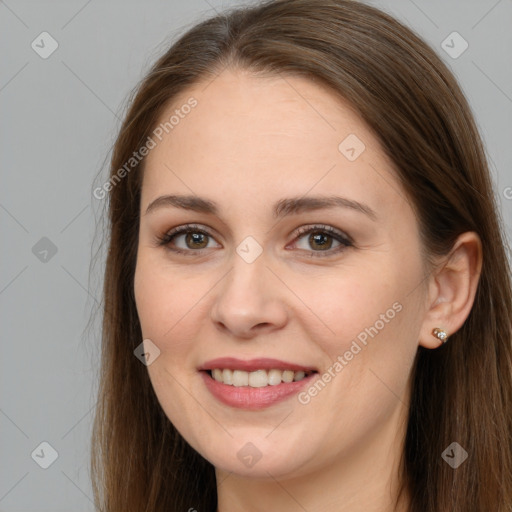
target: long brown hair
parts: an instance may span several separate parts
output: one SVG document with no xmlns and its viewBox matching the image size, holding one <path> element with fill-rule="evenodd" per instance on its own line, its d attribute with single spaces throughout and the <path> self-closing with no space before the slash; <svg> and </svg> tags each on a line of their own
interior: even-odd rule
<svg viewBox="0 0 512 512">
<path fill-rule="evenodd" d="M 434 51 L 409 29 L 382 11 L 352 0 L 277 0 L 226 11 L 191 28 L 158 60 L 133 94 L 112 154 L 108 200 L 109 249 L 104 276 L 101 380 L 92 439 L 91 465 L 96 506 L 105 512 L 216 511 L 217 495 L 214 467 L 187 444 L 162 411 L 149 381 L 148 372 L 132 352 L 143 341 L 133 291 L 138 239 L 140 199 L 144 159 L 119 177 L 119 171 L 150 135 L 163 111 L 176 96 L 198 81 L 210 79 L 227 66 L 275 75 L 307 77 L 326 85 L 351 104 L 372 130 L 395 167 L 418 219 L 426 255 L 446 255 L 460 233 L 475 230 L 483 244 L 483 266 L 473 308 L 463 326 L 439 349 L 429 350 L 419 347 L 411 377 L 412 393 L 400 478 L 411 499 L 410 512 L 510 512 L 512 508 L 512 293 L 503 229 L 495 200 L 484 149 L 469 106 L 456 80 Z M 442 460 L 441 453 L 455 440 L 469 453 L 468 460 L 455 470 Z"/>
</svg>

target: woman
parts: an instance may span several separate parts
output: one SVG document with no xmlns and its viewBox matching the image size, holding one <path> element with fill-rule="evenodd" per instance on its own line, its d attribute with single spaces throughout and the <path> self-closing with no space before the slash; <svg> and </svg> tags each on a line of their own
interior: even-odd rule
<svg viewBox="0 0 512 512">
<path fill-rule="evenodd" d="M 102 376 L 91 450 L 96 504 L 104 511 L 252 510 L 415 511 L 512 511 L 512 342 L 510 273 L 484 151 L 470 109 L 452 74 L 425 43 L 396 20 L 372 7 L 346 0 L 281 0 L 233 10 L 194 26 L 161 57 L 136 91 L 117 139 L 108 183 L 110 247 L 105 271 Z"/>
</svg>

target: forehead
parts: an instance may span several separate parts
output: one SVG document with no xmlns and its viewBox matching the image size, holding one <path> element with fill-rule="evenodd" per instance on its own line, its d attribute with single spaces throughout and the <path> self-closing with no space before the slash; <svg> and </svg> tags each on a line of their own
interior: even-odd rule
<svg viewBox="0 0 512 512">
<path fill-rule="evenodd" d="M 369 129 L 346 101 L 325 87 L 308 79 L 288 76 L 256 76 L 246 71 L 226 70 L 215 78 L 195 84 L 178 96 L 162 114 L 159 121 L 159 138 L 152 136 L 156 144 L 146 158 L 143 186 L 142 203 L 147 203 L 158 193 L 186 192 L 220 198 L 218 202 L 259 200 L 262 205 L 284 196 L 301 196 L 314 189 L 315 193 L 336 192 L 354 195 L 373 203 L 376 208 L 386 203 L 399 201 L 405 194 L 400 188 L 392 164 Z"/>
</svg>

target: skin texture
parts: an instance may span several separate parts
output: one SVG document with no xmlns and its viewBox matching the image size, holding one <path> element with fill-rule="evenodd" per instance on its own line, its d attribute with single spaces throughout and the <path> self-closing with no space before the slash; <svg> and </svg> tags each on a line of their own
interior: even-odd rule
<svg viewBox="0 0 512 512">
<path fill-rule="evenodd" d="M 452 254 L 430 270 L 424 261 L 417 220 L 392 167 L 375 137 L 347 104 L 328 90 L 301 77 L 258 77 L 246 71 L 227 69 L 213 80 L 196 84 L 175 100 L 162 116 L 163 122 L 192 95 L 199 103 L 150 152 L 146 160 L 141 201 L 141 221 L 135 281 L 135 297 L 144 339 L 151 339 L 161 354 L 147 369 L 162 409 L 187 441 L 216 467 L 220 512 L 265 510 L 388 511 L 395 497 L 397 465 L 403 448 L 412 363 L 419 344 L 434 349 L 442 343 L 430 334 L 435 326 L 454 333 L 470 312 L 481 261 L 479 239 L 472 232 L 461 235 Z M 210 359 L 229 356 L 241 359 L 271 357 L 319 369 L 319 377 L 350 349 L 353 339 L 373 325 L 378 331 L 344 367 L 305 405 L 294 396 L 260 411 L 235 409 L 217 401 L 206 388 L 197 368 Z M 376 214 L 376 220 L 349 207 L 308 211 L 277 219 L 272 216 L 272 205 L 282 198 L 337 195 L 367 204 Z M 163 194 L 196 195 L 218 203 L 219 216 L 165 206 L 146 214 L 147 205 Z M 348 235 L 354 244 L 336 253 L 341 244 L 332 237 L 315 242 L 309 234 L 297 235 L 297 228 L 324 224 Z M 195 242 L 179 235 L 168 247 L 158 245 L 157 237 L 191 222 L 212 235 Z M 253 263 L 247 263 L 235 250 L 248 235 L 254 238 L 264 251 Z M 349 134 L 355 134 L 365 145 L 364 151 L 352 162 L 337 147 Z M 236 455 L 250 441 L 262 457 L 249 468 Z M 188 256 L 171 252 L 172 247 L 188 250 Z M 395 315 L 385 314 L 395 304 Z M 322 242 L 331 250 L 322 251 Z"/>
</svg>

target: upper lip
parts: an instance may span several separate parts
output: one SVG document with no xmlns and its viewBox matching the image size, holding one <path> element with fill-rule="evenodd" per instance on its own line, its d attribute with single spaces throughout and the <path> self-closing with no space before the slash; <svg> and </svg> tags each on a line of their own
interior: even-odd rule
<svg viewBox="0 0 512 512">
<path fill-rule="evenodd" d="M 306 366 L 290 362 L 269 358 L 258 358 L 247 360 L 243 360 L 232 357 L 223 357 L 207 361 L 203 365 L 199 367 L 199 370 L 228 369 L 235 370 L 240 370 L 249 372 L 263 369 L 268 370 L 272 369 L 300 371 L 310 372 L 317 371 L 314 367 Z"/>
</svg>

